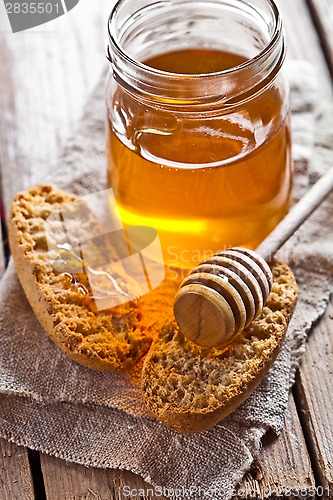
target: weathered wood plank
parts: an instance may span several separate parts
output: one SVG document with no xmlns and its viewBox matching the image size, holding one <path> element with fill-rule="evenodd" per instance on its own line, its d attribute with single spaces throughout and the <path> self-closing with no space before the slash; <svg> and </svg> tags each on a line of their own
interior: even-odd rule
<svg viewBox="0 0 333 500">
<path fill-rule="evenodd" d="M 105 53 L 106 13 L 110 8 L 108 0 L 100 0 L 96 2 L 80 2 L 73 12 L 55 21 L 51 26 L 54 31 L 36 30 L 13 34 L 6 32 L 6 15 L 4 11 L 4 3 L 0 1 L 0 50 L 1 54 L 0 77 L 1 86 L 0 99 L 1 116 L 0 121 L 0 163 L 3 169 L 2 182 L 3 201 L 6 213 L 15 192 L 39 182 L 43 182 L 45 175 L 51 171 L 61 148 L 72 133 L 83 111 L 86 100 L 99 79 L 106 62 Z"/>
<path fill-rule="evenodd" d="M 57 500 L 107 500 L 120 500 L 124 498 L 130 498 L 135 500 L 144 499 L 153 499 L 157 498 L 164 499 L 161 495 L 155 496 L 153 487 L 145 482 L 139 477 L 128 471 L 110 470 L 105 470 L 93 468 L 88 468 L 51 457 L 44 454 L 40 454 L 41 464 L 44 480 L 46 495 L 48 499 Z"/>
<path fill-rule="evenodd" d="M 324 315 L 309 336 L 307 348 L 303 358 L 302 366 L 300 370 L 296 387 L 303 418 L 302 417 L 303 427 L 307 430 L 306 434 L 315 458 L 314 462 L 317 466 L 316 472 L 323 487 L 327 489 L 333 498 L 333 396 L 332 388 L 333 374 L 333 302 L 331 301 Z"/>
<path fill-rule="evenodd" d="M 0 439 L 0 496 L 1 500 L 34 500 L 34 491 L 29 462 L 28 455 L 26 448 L 17 446 L 2 439 Z"/>
<path fill-rule="evenodd" d="M 332 346 L 332 334 L 333 326 L 330 316 L 332 317 L 333 298 L 332 298 L 326 315 L 313 330 L 310 336 L 297 381 L 296 390 L 299 396 L 297 403 L 298 408 L 303 416 L 302 422 L 306 432 L 306 437 L 312 459 L 312 463 L 316 465 L 316 475 L 321 485 L 331 489 L 330 494 L 333 499 L 332 480 L 333 433 L 332 402 L 332 372 L 324 367 L 332 367 L 332 347 L 330 351 L 328 346 Z M 284 16 L 289 42 L 290 55 L 308 60 L 313 63 L 317 71 L 321 98 L 332 98 L 332 83 L 328 72 L 325 68 L 325 59 L 321 51 L 321 44 L 324 46 L 328 38 L 332 41 L 332 35 L 330 31 L 332 24 L 328 17 L 327 8 L 332 12 L 333 6 L 331 0 L 309 0 L 313 10 L 317 12 L 318 17 L 325 28 L 326 38 L 321 40 L 324 29 L 318 35 L 311 28 L 311 22 L 305 3 L 298 0 L 291 2 L 287 0 L 279 1 Z M 294 26 L 293 31 L 289 30 L 289 26 Z"/>
<path fill-rule="evenodd" d="M 300 426 L 296 407 L 292 395 L 290 395 L 288 408 L 285 419 L 285 426 L 280 436 L 276 439 L 270 434 L 265 438 L 259 460 L 249 472 L 245 475 L 243 483 L 238 491 L 239 496 L 250 500 L 255 499 L 278 498 L 297 498 L 300 492 L 315 492 L 315 481 L 302 430 Z"/>
<path fill-rule="evenodd" d="M 329 71 L 321 48 L 319 36 L 315 28 L 308 8 L 305 0 L 275 0 L 280 10 L 286 33 L 287 45 L 287 59 L 302 59 L 307 60 L 313 64 L 317 71 L 318 75 L 318 80 L 320 84 L 321 97 L 325 97 L 329 98 L 333 96 L 333 91 L 331 83 Z"/>
<path fill-rule="evenodd" d="M 321 40 L 323 48 L 325 52 L 328 64 L 333 76 L 333 36 L 332 32 L 333 26 L 333 4 L 331 0 L 307 0 L 317 26 L 319 32 L 321 36 Z"/>
</svg>

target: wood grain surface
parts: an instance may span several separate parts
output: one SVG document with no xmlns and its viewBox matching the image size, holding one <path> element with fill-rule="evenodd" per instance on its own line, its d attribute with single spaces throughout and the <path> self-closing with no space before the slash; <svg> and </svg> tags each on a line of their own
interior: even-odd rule
<svg viewBox="0 0 333 500">
<path fill-rule="evenodd" d="M 6 211 L 15 192 L 43 180 L 46 174 L 51 171 L 62 147 L 75 129 L 86 102 L 105 65 L 104 46 L 107 13 L 111 3 L 105 0 L 93 1 L 81 0 L 80 5 L 64 18 L 54 22 L 45 30 L 35 30 L 14 35 L 10 34 L 0 5 L 0 49 L 1 53 L 0 76 L 0 161 L 2 181 L 2 195 Z M 331 390 L 332 342 L 329 337 L 332 330 L 332 307 L 311 334 L 297 384 L 297 411 L 291 395 L 284 431 L 278 439 L 267 439 L 259 460 L 251 472 L 247 474 L 241 487 L 249 499 L 273 497 L 279 493 L 284 498 L 292 498 L 285 488 L 293 488 L 296 492 L 306 488 L 310 495 L 316 484 L 332 485 L 333 424 L 331 408 L 333 404 Z M 319 32 L 316 28 L 305 0 L 278 0 L 286 28 L 289 51 L 288 58 L 308 59 L 317 69 L 321 97 L 332 98 L 332 83 L 321 44 L 325 47 L 326 59 L 332 42 L 326 9 L 331 7 L 331 0 L 309 0 Z M 41 464 L 47 500 L 80 499 L 124 499 L 121 488 L 126 484 L 138 489 L 150 489 L 139 477 L 124 471 L 106 471 L 83 467 L 41 454 Z M 17 500 L 34 498 L 27 450 L 0 440 L 0 500 Z M 306 435 L 305 439 L 297 412 L 301 414 Z M 307 449 L 315 469 L 313 474 Z"/>
<path fill-rule="evenodd" d="M 306 60 L 312 63 L 318 75 L 318 79 L 320 83 L 320 95 L 324 98 L 333 98 L 333 93 L 332 82 L 330 78 L 330 73 L 321 46 L 320 34 L 316 31 L 306 0 L 275 0 L 280 10 L 286 34 L 287 52 L 287 59 L 292 60 L 297 59 Z M 317 2 L 317 0 L 312 1 Z"/>
<path fill-rule="evenodd" d="M 318 30 L 321 39 L 321 43 L 325 53 L 327 60 L 327 62 L 332 74 L 333 74 L 333 38 L 332 34 L 333 26 L 333 4 L 332 0 L 308 0 L 309 6 Z"/>
<path fill-rule="evenodd" d="M 32 500 L 35 498 L 27 450 L 23 447 L 18 446 L 2 439 L 0 439 L 0 500 Z"/>
<path fill-rule="evenodd" d="M 2 167 L 2 194 L 6 213 L 16 191 L 24 189 L 43 180 L 48 173 L 52 171 L 61 149 L 74 130 L 82 114 L 89 95 L 99 79 L 102 71 L 106 65 L 105 46 L 106 22 L 109 2 L 105 0 L 92 1 L 83 1 L 69 14 L 47 25 L 49 31 L 38 28 L 13 35 L 3 31 L 6 26 L 6 19 L 2 11 L 4 7 L 0 1 L 0 50 L 2 62 L 0 69 L 1 84 L 0 107 L 2 114 L 0 121 L 0 163 Z"/>
<path fill-rule="evenodd" d="M 296 407 L 292 395 L 290 395 L 288 407 L 285 418 L 285 426 L 281 434 L 278 438 L 271 433 L 267 434 L 264 439 L 262 451 L 259 460 L 245 476 L 244 481 L 239 490 L 243 497 L 250 499 L 259 498 L 270 498 L 274 497 L 287 498 L 295 498 L 300 491 L 315 491 L 315 482 L 310 459 L 306 446 L 302 430 L 300 426 Z"/>
<path fill-rule="evenodd" d="M 101 500 L 119 500 L 126 497 L 137 500 L 147 497 L 151 498 L 155 498 L 151 486 L 146 483 L 138 476 L 128 471 L 95 469 L 73 464 L 42 454 L 41 455 L 41 463 L 44 479 L 45 489 L 47 498 L 73 500 L 81 499 L 92 500 L 96 499 Z M 127 495 L 126 488 L 129 488 L 131 494 Z M 140 494 L 140 490 L 146 492 L 146 495 Z M 160 500 L 164 500 L 165 497 L 159 495 Z"/>
<path fill-rule="evenodd" d="M 313 458 L 314 468 L 320 483 L 333 497 L 333 411 L 333 393 L 332 389 L 333 373 L 333 305 L 331 301 L 323 317 L 308 338 L 307 348 L 302 360 L 302 364 L 297 381 L 296 389 L 301 410 L 301 419 Z"/>
<path fill-rule="evenodd" d="M 333 413 L 326 410 L 332 407 L 333 398 L 332 391 L 332 372 L 329 368 L 332 364 L 332 333 L 333 329 L 332 314 L 333 299 L 332 297 L 326 314 L 313 329 L 308 341 L 306 352 L 303 358 L 296 384 L 297 404 L 302 420 L 318 486 L 326 488 L 323 493 L 329 498 L 333 498 L 332 476 L 333 436 Z M 322 49 L 328 45 L 333 46 L 333 25 L 330 17 L 333 10 L 333 0 L 309 0 L 311 12 L 307 9 L 305 3 L 298 0 L 281 5 L 281 10 L 284 16 L 289 44 L 289 57 L 294 58 L 298 57 L 312 62 L 317 71 L 320 97 L 328 100 L 332 98 L 332 82 Z M 294 34 L 288 27 L 292 22 L 294 27 Z M 322 28 L 317 32 L 313 28 L 314 24 Z M 316 16 L 315 19 L 310 19 L 314 12 Z"/>
</svg>

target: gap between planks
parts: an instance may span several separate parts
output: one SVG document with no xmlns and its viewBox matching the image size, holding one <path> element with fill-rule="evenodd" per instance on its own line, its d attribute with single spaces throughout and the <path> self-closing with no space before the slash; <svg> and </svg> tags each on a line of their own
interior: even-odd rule
<svg viewBox="0 0 333 500">
<path fill-rule="evenodd" d="M 295 391 L 296 397 L 300 411 L 301 421 L 312 457 L 313 468 L 320 484 L 329 498 L 333 498 L 333 415 L 332 411 L 333 403 L 332 381 L 333 377 L 333 301 L 331 300 L 324 315 L 309 336 L 306 351 L 303 356 L 302 363 L 298 376 Z"/>
<path fill-rule="evenodd" d="M 0 500 L 35 500 L 34 490 L 27 449 L 24 447 L 20 447 L 3 439 L 0 439 Z"/>
<path fill-rule="evenodd" d="M 286 34 L 287 55 L 287 59 L 292 60 L 299 59 L 308 61 L 312 63 L 318 75 L 318 82 L 320 86 L 319 98 L 332 99 L 333 95 L 333 89 L 329 70 L 327 66 L 325 57 L 321 48 L 321 40 L 312 19 L 306 0 L 275 0 L 280 10 Z"/>
<path fill-rule="evenodd" d="M 295 389 L 297 407 L 305 433 L 306 442 L 310 453 L 318 485 L 327 488 L 326 492 L 333 498 L 332 483 L 333 429 L 333 418 L 330 410 L 333 406 L 332 387 L 332 375 L 329 368 L 333 365 L 333 353 L 327 346 L 332 346 L 332 337 L 333 323 L 330 319 L 333 301 L 332 297 L 329 306 L 323 319 L 315 326 L 310 334 L 297 379 Z M 298 57 L 309 61 L 314 65 L 318 78 L 320 98 L 332 100 L 332 82 L 327 65 L 327 51 L 325 57 L 321 49 L 329 42 L 332 47 L 332 20 L 333 2 L 329 0 L 307 0 L 311 9 L 311 13 L 304 0 L 277 0 L 283 14 L 289 43 L 290 56 L 294 58 Z M 311 14 L 317 16 L 316 23 L 319 32 L 314 29 Z M 329 16 L 326 9 L 330 9 Z"/>
<path fill-rule="evenodd" d="M 4 245 L 2 235 L 2 228 L 0 223 L 0 279 L 4 272 L 5 268 L 5 262 L 4 249 Z"/>
<path fill-rule="evenodd" d="M 272 432 L 267 433 L 263 441 L 263 446 L 259 459 L 245 476 L 243 483 L 241 487 L 242 493 L 241 498 L 245 498 L 249 500 L 255 499 L 280 498 L 298 498 L 301 491 L 310 493 L 315 491 L 316 486 L 311 464 L 302 430 L 300 426 L 296 407 L 292 394 L 290 394 L 288 406 L 285 417 L 285 425 L 280 435 L 277 439 Z"/>
<path fill-rule="evenodd" d="M 307 0 L 313 19 L 321 38 L 322 47 L 326 57 L 327 63 L 331 72 L 331 76 L 333 77 L 333 7 L 333 2 L 330 0 Z"/>
</svg>

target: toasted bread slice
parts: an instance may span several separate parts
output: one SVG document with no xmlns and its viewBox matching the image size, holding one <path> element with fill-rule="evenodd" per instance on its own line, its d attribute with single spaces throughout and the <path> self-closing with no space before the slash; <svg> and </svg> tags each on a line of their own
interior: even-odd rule
<svg viewBox="0 0 333 500">
<path fill-rule="evenodd" d="M 206 349 L 196 346 L 184 338 L 174 322 L 170 322 L 161 332 L 159 336 L 154 342 L 143 364 L 142 379 L 142 387 L 146 405 L 157 418 L 175 430 L 186 433 L 193 433 L 205 430 L 215 425 L 238 407 L 260 383 L 278 354 L 297 300 L 297 285 L 294 277 L 288 266 L 281 262 L 274 262 L 272 268 L 274 281 L 271 293 L 261 315 L 244 330 L 226 350 Z"/>
<path fill-rule="evenodd" d="M 178 329 L 172 314 L 172 301 L 180 279 L 166 279 L 163 284 L 140 301 L 131 301 L 124 305 L 101 311 L 95 311 L 87 297 L 67 283 L 64 274 L 53 268 L 54 250 L 49 250 L 44 223 L 51 213 L 78 199 L 50 186 L 41 185 L 16 195 L 13 204 L 9 224 L 9 238 L 12 253 L 20 281 L 38 319 L 53 341 L 72 359 L 92 369 L 106 371 L 130 370 L 147 354 L 142 367 L 141 383 L 146 405 L 158 419 L 178 431 L 188 433 L 200 432 L 213 426 L 237 408 L 259 384 L 276 357 L 282 343 L 297 300 L 297 284 L 291 271 L 286 264 L 277 261 L 272 264 L 274 283 L 267 303 L 260 316 L 239 335 L 227 349 L 206 349 L 196 346 L 187 340 Z M 93 238 L 98 223 L 87 206 L 83 224 L 81 216 L 76 232 L 78 239 Z M 90 292 L 87 276 L 79 274 L 80 283 Z M 113 249 L 96 247 L 96 252 L 105 251 L 113 258 Z"/>
<path fill-rule="evenodd" d="M 50 215 L 65 205 L 78 199 L 50 186 L 41 185 L 17 194 L 13 202 L 9 223 L 9 238 L 11 251 L 20 281 L 30 303 L 41 325 L 59 348 L 71 358 L 79 363 L 95 370 L 112 371 L 130 369 L 148 350 L 152 340 L 151 335 L 141 320 L 140 304 L 137 300 L 108 310 L 98 311 L 92 307 L 88 297 L 81 292 L 83 288 L 71 286 L 65 273 L 55 271 L 52 263 L 54 255 L 47 242 L 45 221 Z M 84 240 L 93 238 L 98 223 L 88 207 L 79 203 L 80 219 L 73 218 L 76 235 Z M 81 273 L 78 279 L 86 290 L 90 291 L 87 276 Z M 99 247 L 96 252 L 104 251 L 112 255 L 113 249 Z M 82 223 L 82 209 L 84 216 Z"/>
</svg>

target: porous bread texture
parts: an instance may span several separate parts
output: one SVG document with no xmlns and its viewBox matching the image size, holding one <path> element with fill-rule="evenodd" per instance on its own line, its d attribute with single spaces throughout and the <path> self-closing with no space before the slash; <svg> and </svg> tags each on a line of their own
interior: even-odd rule
<svg viewBox="0 0 333 500">
<path fill-rule="evenodd" d="M 90 239 L 96 234 L 97 221 L 87 206 L 74 197 L 47 185 L 40 185 L 18 194 L 13 201 L 9 224 L 9 238 L 11 251 L 20 281 L 30 303 L 39 321 L 50 337 L 60 349 L 77 362 L 95 370 L 108 371 L 126 370 L 132 367 L 149 349 L 152 339 L 149 331 L 141 321 L 140 304 L 136 301 L 104 311 L 93 310 L 88 299 L 71 286 L 62 273 L 54 271 L 52 264 L 54 257 L 47 243 L 45 228 L 45 221 L 49 215 L 67 203 L 77 201 L 77 205 L 73 204 L 73 210 L 80 210 L 80 219 L 73 218 L 75 229 L 74 233 L 80 241 Z M 111 259 L 113 249 L 98 246 L 96 253 L 106 252 Z M 87 275 L 80 274 L 80 281 L 89 289 Z"/>
<path fill-rule="evenodd" d="M 162 331 L 151 347 L 143 365 L 142 378 L 142 388 L 146 405 L 157 418 L 175 430 L 185 433 L 195 433 L 211 428 L 237 408 L 259 384 L 275 359 L 282 343 L 297 300 L 297 285 L 294 277 L 288 266 L 280 261 L 272 263 L 273 281 L 272 291 L 260 316 L 247 327 L 232 343 L 227 349 L 206 349 L 195 345 L 184 337 L 174 322 L 170 322 Z"/>
</svg>

